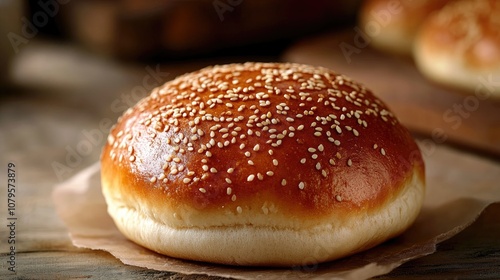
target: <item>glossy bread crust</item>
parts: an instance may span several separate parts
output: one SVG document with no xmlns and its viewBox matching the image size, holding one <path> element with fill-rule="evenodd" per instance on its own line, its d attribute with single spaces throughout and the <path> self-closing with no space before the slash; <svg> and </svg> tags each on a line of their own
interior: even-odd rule
<svg viewBox="0 0 500 280">
<path fill-rule="evenodd" d="M 204 229 L 250 227 L 267 229 L 306 230 L 327 225 L 349 223 L 350 220 L 377 214 L 391 203 L 397 205 L 410 187 L 415 194 L 408 203 L 407 217 L 399 217 L 392 229 L 381 237 L 373 237 L 370 247 L 404 230 L 415 218 L 422 203 L 424 188 L 424 166 L 419 149 L 409 133 L 396 119 L 386 105 L 362 85 L 328 69 L 296 64 L 274 63 L 245 63 L 209 67 L 177 78 L 154 90 L 151 95 L 123 114 L 111 131 L 102 155 L 102 169 L 103 191 L 116 222 L 126 224 L 118 212 L 126 208 L 135 212 L 134 219 L 150 219 L 171 229 Z M 263 264 L 256 261 L 221 260 L 211 257 L 191 257 L 194 259 L 226 263 Z M 268 261 L 263 263 L 286 265 L 292 261 L 276 262 Z M 156 243 L 136 241 L 152 248 Z M 135 233 L 127 236 L 133 239 L 142 239 Z M 130 231 L 131 225 L 123 226 L 123 231 Z M 353 252 L 365 245 L 348 249 Z M 168 250 L 156 249 L 163 253 L 169 254 Z"/>
</svg>

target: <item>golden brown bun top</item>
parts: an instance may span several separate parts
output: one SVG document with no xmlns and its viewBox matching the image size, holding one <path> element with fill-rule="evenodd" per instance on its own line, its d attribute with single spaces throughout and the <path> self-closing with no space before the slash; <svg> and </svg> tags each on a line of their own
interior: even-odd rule
<svg viewBox="0 0 500 280">
<path fill-rule="evenodd" d="M 153 90 L 152 94 L 124 113 L 110 133 L 102 158 L 102 173 L 108 177 L 123 177 L 127 183 L 120 187 L 139 200 L 148 200 L 155 204 L 168 204 L 170 208 L 187 207 L 204 211 L 254 205 L 267 201 L 289 214 L 301 217 L 312 217 L 331 214 L 335 210 L 351 210 L 380 206 L 399 191 L 415 170 L 423 177 L 424 169 L 420 151 L 409 133 L 397 120 L 382 101 L 378 99 L 364 86 L 324 68 L 295 64 L 265 63 L 247 63 L 209 67 L 177 78 Z"/>
<path fill-rule="evenodd" d="M 437 13 L 432 15 L 429 19 L 422 27 L 421 34 L 418 35 L 427 45 L 430 51 L 436 52 L 455 53 L 461 58 L 463 57 L 466 64 L 472 68 L 481 68 L 498 67 L 500 64 L 500 1 L 494 0 L 458 0 L 447 5 Z"/>
</svg>

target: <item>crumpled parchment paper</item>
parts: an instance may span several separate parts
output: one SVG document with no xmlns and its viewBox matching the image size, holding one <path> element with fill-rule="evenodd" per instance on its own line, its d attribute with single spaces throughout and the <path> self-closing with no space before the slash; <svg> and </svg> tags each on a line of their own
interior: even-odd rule
<svg viewBox="0 0 500 280">
<path fill-rule="evenodd" d="M 58 214 L 67 227 L 73 244 L 78 247 L 107 251 L 125 264 L 157 270 L 177 272 L 185 274 L 202 274 L 243 279 L 265 278 L 270 279 L 310 278 L 315 279 L 365 279 L 388 273 L 405 262 L 435 252 L 437 244 L 453 236 L 471 224 L 489 204 L 500 201 L 500 189 L 496 187 L 500 179 L 500 165 L 492 161 L 446 147 L 434 145 L 431 149 L 423 149 L 426 164 L 427 190 L 424 206 L 416 222 L 405 233 L 374 248 L 334 262 L 288 268 L 235 267 L 187 261 L 167 257 L 153 252 L 130 241 L 119 232 L 106 210 L 106 204 L 101 192 L 99 163 L 94 164 L 68 180 L 56 186 L 53 193 L 53 198 Z M 318 256 L 324 252 L 317 250 Z"/>
</svg>

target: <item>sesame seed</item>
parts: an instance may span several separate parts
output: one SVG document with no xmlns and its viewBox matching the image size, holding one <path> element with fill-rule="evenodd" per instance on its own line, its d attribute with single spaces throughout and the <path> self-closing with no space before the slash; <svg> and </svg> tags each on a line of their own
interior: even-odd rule
<svg viewBox="0 0 500 280">
<path fill-rule="evenodd" d="M 129 161 L 134 162 L 135 160 L 135 155 L 134 157 L 133 155 L 129 157 Z"/>
<path fill-rule="evenodd" d="M 316 152 L 316 149 L 311 147 L 309 149 L 308 147 L 308 152 L 312 153 Z"/>
<path fill-rule="evenodd" d="M 225 178 L 225 181 L 229 184 L 233 183 L 232 182 L 229 178 Z"/>
<path fill-rule="evenodd" d="M 251 160 L 248 160 L 248 164 L 253 166 L 254 164 L 255 163 Z"/>
<path fill-rule="evenodd" d="M 316 154 L 312 154 L 311 157 L 313 159 L 317 159 L 318 157 L 318 155 Z"/>
<path fill-rule="evenodd" d="M 190 178 L 184 178 L 183 181 L 183 183 L 187 183 L 186 184 L 190 182 L 191 182 L 192 179 Z"/>
<path fill-rule="evenodd" d="M 255 176 L 254 174 L 250 174 L 247 178 L 247 181 L 250 182 L 254 180 Z"/>
<path fill-rule="evenodd" d="M 319 137 L 323 134 L 322 133 L 318 131 L 317 130 L 314 134 L 314 136 Z"/>
<path fill-rule="evenodd" d="M 318 147 L 318 149 L 321 153 L 322 152 L 324 151 L 324 147 L 321 143 Z"/>
<path fill-rule="evenodd" d="M 272 171 L 267 171 L 266 174 L 268 176 L 273 176 L 274 174 L 274 172 Z"/>
<path fill-rule="evenodd" d="M 327 176 L 327 172 L 323 169 L 324 170 L 321 170 L 322 175 L 325 179 Z"/>
<path fill-rule="evenodd" d="M 283 186 L 285 186 L 287 183 L 286 179 L 282 179 L 281 184 Z"/>
<path fill-rule="evenodd" d="M 237 198 L 235 194 L 233 194 L 231 198 L 232 201 L 234 202 Z"/>
<path fill-rule="evenodd" d="M 257 177 L 259 180 L 263 180 L 264 176 L 260 173 L 257 173 Z"/>
<path fill-rule="evenodd" d="M 276 166 L 278 165 L 278 160 L 277 159 L 273 159 L 273 165 Z"/>
<path fill-rule="evenodd" d="M 204 171 L 208 171 L 209 169 L 208 165 L 203 165 L 202 168 Z"/>
<path fill-rule="evenodd" d="M 320 170 L 321 169 L 321 165 L 319 162 L 315 164 L 317 165 L 315 166 L 317 170 Z"/>
<path fill-rule="evenodd" d="M 342 201 L 342 197 L 340 195 L 336 195 L 335 198 L 338 202 L 341 202 Z"/>
<path fill-rule="evenodd" d="M 300 161 L 301 164 L 305 164 L 306 162 L 306 158 L 302 158 Z"/>
<path fill-rule="evenodd" d="M 381 151 L 381 154 L 385 156 L 386 154 L 385 150 L 383 149 L 385 148 L 381 148 L 380 153 Z"/>
<path fill-rule="evenodd" d="M 242 209 L 239 205 L 236 209 L 239 214 L 241 214 L 242 213 Z"/>
<path fill-rule="evenodd" d="M 155 183 L 157 180 L 157 178 L 156 177 L 152 177 L 150 180 L 151 183 Z"/>
<path fill-rule="evenodd" d="M 243 154 L 247 157 L 250 157 L 251 155 L 252 154 L 248 151 Z"/>
<path fill-rule="evenodd" d="M 350 159 L 348 159 L 347 164 L 348 166 L 352 166 L 352 160 Z"/>
<path fill-rule="evenodd" d="M 229 168 L 228 170 L 227 168 L 227 173 L 231 174 L 232 173 L 234 172 L 234 168 Z"/>
<path fill-rule="evenodd" d="M 329 162 L 331 165 L 335 165 L 335 160 L 334 159 L 330 159 Z"/>
<path fill-rule="evenodd" d="M 206 193 L 206 189 L 202 188 L 199 188 L 199 191 L 202 193 Z"/>
<path fill-rule="evenodd" d="M 253 147 L 253 151 L 259 151 L 260 147 L 260 146 L 261 145 L 257 144 Z"/>
<path fill-rule="evenodd" d="M 305 187 L 305 186 L 304 182 L 300 182 L 298 186 L 299 188 L 299 189 L 303 190 Z"/>
<path fill-rule="evenodd" d="M 231 195 L 232 191 L 232 188 L 231 187 L 227 187 L 226 191 L 227 195 Z"/>
<path fill-rule="evenodd" d="M 373 146 L 373 149 L 377 149 L 378 147 L 377 143 L 376 145 L 375 143 Z"/>
<path fill-rule="evenodd" d="M 210 172 L 213 173 L 217 173 L 217 169 L 213 167 L 211 169 L 210 167 Z"/>
</svg>

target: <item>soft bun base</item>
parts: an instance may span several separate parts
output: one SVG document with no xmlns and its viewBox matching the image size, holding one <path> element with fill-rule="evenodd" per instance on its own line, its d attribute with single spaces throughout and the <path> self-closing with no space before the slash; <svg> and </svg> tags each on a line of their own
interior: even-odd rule
<svg viewBox="0 0 500 280">
<path fill-rule="evenodd" d="M 189 226 L 181 227 L 163 223 L 161 218 L 146 216 L 145 212 L 127 205 L 117 196 L 105 195 L 108 205 L 108 212 L 113 218 L 120 231 L 130 239 L 152 250 L 172 257 L 223 264 L 258 266 L 288 266 L 312 264 L 337 259 L 374 246 L 400 233 L 409 227 L 416 218 L 424 200 L 424 177 L 416 166 L 412 173 L 401 188 L 400 192 L 394 195 L 390 200 L 374 209 L 357 212 L 348 218 L 332 215 L 320 219 L 318 225 L 301 228 L 276 227 L 271 224 L 267 226 L 252 226 L 252 224 L 237 224 L 224 226 L 204 227 Z M 103 189 L 105 193 L 108 188 L 107 181 L 103 179 Z M 172 213 L 157 213 L 157 215 L 172 215 Z"/>
</svg>

